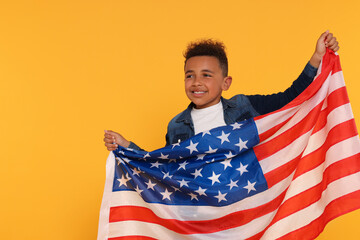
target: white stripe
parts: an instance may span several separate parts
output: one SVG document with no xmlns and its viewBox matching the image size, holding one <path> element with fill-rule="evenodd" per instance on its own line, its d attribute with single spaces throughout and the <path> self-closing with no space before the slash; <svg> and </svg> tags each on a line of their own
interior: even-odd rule
<svg viewBox="0 0 360 240">
<path fill-rule="evenodd" d="M 325 190 L 323 191 L 321 199 L 313 204 L 287 217 L 280 220 L 269 227 L 261 239 L 276 239 L 293 231 L 309 224 L 313 221 L 320 217 L 323 212 L 325 208 L 330 202 L 347 194 L 360 190 L 360 184 L 352 184 L 360 182 L 360 172 L 354 174 L 344 177 L 333 182 L 329 184 Z"/>
<path fill-rule="evenodd" d="M 285 121 L 291 117 L 298 111 L 299 107 L 300 106 L 296 106 L 285 110 L 273 113 L 270 115 L 263 118 L 259 119 L 255 121 L 258 128 L 258 133 L 261 134 L 267 131 L 273 127 L 274 127 L 274 123 L 277 124 L 279 124 Z"/>
<path fill-rule="evenodd" d="M 113 192 L 111 206 L 137 206 L 149 208 L 158 216 L 165 219 L 174 219 L 187 221 L 204 220 L 211 220 L 215 218 L 220 218 L 232 213 L 241 211 L 257 207 L 267 203 L 271 201 L 283 192 L 289 185 L 292 179 L 292 175 L 291 175 L 275 185 L 271 188 L 265 191 L 242 200 L 231 205 L 221 207 L 201 206 L 185 206 L 167 205 L 154 203 L 150 204 L 143 201 L 136 192 L 130 191 L 123 191 Z"/>
<path fill-rule="evenodd" d="M 109 213 L 112 195 L 111 195 L 113 184 L 114 173 L 115 159 L 114 155 L 111 151 L 106 162 L 106 177 L 104 190 L 102 202 L 101 204 L 99 220 L 98 233 L 97 240 L 106 240 L 108 239 L 109 227 Z"/>
<path fill-rule="evenodd" d="M 303 156 L 305 156 L 316 150 L 323 145 L 330 130 L 339 124 L 343 123 L 354 118 L 352 113 L 350 104 L 349 103 L 338 107 L 334 109 L 328 114 L 327 118 L 327 122 L 325 126 L 323 128 L 312 135 L 311 136 L 309 140 L 308 146 L 305 150 L 303 154 Z"/>
<path fill-rule="evenodd" d="M 338 71 L 340 72 L 337 72 L 331 76 L 331 83 L 329 87 L 328 94 L 329 94 L 340 88 L 345 87 L 345 84 L 343 76 L 343 72 L 342 71 Z"/>
<path fill-rule="evenodd" d="M 291 184 L 286 194 L 284 201 L 291 198 L 312 187 L 320 183 L 323 179 L 323 173 L 330 165 L 342 160 L 348 157 L 354 156 L 360 152 L 360 147 L 359 138 L 360 137 L 356 136 L 345 140 L 334 145 L 327 151 L 326 156 L 326 161 L 321 164 L 317 167 L 308 172 L 301 175 L 291 182 Z"/>
<path fill-rule="evenodd" d="M 277 152 L 270 156 L 264 159 L 259 162 L 264 174 L 265 174 L 287 163 L 300 155 L 306 147 L 311 134 L 312 130 L 311 130 L 306 133 L 300 136 L 291 143 Z"/>
</svg>

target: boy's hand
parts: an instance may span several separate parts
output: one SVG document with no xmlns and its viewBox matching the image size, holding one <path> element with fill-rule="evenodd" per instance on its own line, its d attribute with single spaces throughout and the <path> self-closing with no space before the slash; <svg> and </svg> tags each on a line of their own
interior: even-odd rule
<svg viewBox="0 0 360 240">
<path fill-rule="evenodd" d="M 118 133 L 114 132 L 110 130 L 105 130 L 104 139 L 105 145 L 107 148 L 107 150 L 111 151 L 116 150 L 119 145 L 124 147 L 128 147 L 130 144 L 130 142 L 126 140 L 123 136 Z"/>
<path fill-rule="evenodd" d="M 323 32 L 317 41 L 316 48 L 314 53 L 310 60 L 310 64 L 315 67 L 318 68 L 322 59 L 322 58 L 326 52 L 326 48 L 328 48 L 334 51 L 335 52 L 339 50 L 339 47 L 338 42 L 334 36 L 333 35 L 333 34 L 328 31 L 324 32 L 324 34 Z"/>
</svg>

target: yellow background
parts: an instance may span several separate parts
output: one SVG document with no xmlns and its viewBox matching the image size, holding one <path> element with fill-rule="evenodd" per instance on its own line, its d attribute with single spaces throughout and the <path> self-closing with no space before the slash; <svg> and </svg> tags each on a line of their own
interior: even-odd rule
<svg viewBox="0 0 360 240">
<path fill-rule="evenodd" d="M 191 40 L 210 37 L 224 41 L 228 50 L 230 75 L 234 78 L 232 88 L 223 95 L 228 98 L 235 94 L 272 93 L 286 89 L 300 73 L 314 51 L 316 41 L 321 33 L 328 29 L 334 32 L 340 43 L 340 55 L 345 78 L 357 125 L 360 126 L 359 63 L 360 49 L 359 45 L 360 7 L 359 1 L 260 1 L 212 1 L 208 0 L 156 1 L 9 1 L 1 0 L 0 5 L 0 135 L 1 166 L 0 171 L 1 200 L 0 239 L 41 239 L 63 240 L 96 239 L 98 218 L 105 177 L 105 163 L 108 153 L 103 145 L 103 129 L 111 129 L 117 131 L 149 150 L 161 147 L 166 143 L 164 137 L 168 121 L 187 106 L 188 102 L 183 89 L 183 60 L 182 53 L 187 43 Z M 359 223 L 360 215 L 359 210 L 343 216 L 329 223 L 318 239 L 359 239 L 360 233 Z"/>
</svg>

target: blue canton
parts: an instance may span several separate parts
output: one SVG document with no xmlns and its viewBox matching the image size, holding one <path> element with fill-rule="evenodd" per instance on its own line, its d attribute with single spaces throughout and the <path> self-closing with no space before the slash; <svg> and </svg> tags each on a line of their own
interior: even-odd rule
<svg viewBox="0 0 360 240">
<path fill-rule="evenodd" d="M 136 191 L 146 202 L 173 205 L 194 205 L 223 206 L 228 205 L 263 191 L 267 189 L 267 183 L 255 154 L 252 148 L 259 143 L 259 139 L 254 119 L 248 120 L 220 127 L 198 134 L 187 140 L 151 152 L 141 151 L 120 147 L 115 152 L 116 165 L 113 186 L 113 191 Z"/>
</svg>

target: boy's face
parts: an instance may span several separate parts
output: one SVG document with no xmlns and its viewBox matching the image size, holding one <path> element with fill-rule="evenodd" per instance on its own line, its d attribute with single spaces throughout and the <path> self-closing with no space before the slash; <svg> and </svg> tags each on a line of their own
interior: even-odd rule
<svg viewBox="0 0 360 240">
<path fill-rule="evenodd" d="M 232 78 L 230 76 L 224 77 L 219 61 L 216 57 L 210 56 L 196 56 L 188 59 L 185 65 L 184 72 L 185 70 L 185 91 L 187 96 L 195 105 L 199 109 L 208 107 L 219 103 L 221 96 L 223 90 L 226 90 L 230 87 Z"/>
</svg>

